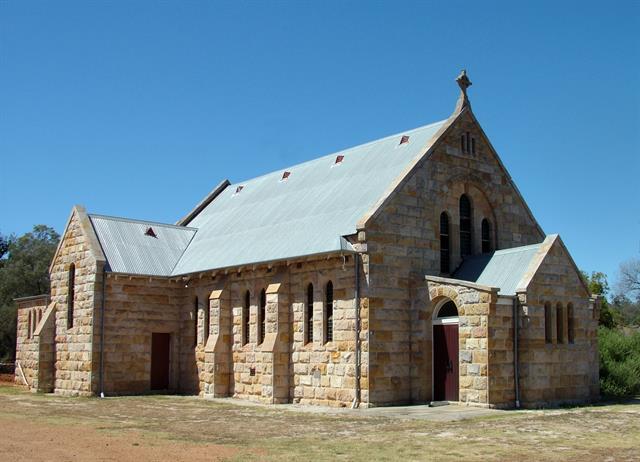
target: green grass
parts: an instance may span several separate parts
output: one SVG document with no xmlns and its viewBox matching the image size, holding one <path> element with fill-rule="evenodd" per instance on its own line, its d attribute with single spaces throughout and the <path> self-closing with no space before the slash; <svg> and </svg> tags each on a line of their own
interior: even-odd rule
<svg viewBox="0 0 640 462">
<path fill-rule="evenodd" d="M 220 445 L 239 449 L 233 460 L 324 461 L 349 460 L 359 461 L 432 460 L 569 460 L 590 460 L 607 458 L 630 458 L 640 446 L 640 401 L 624 404 L 577 407 L 542 411 L 503 412 L 462 421 L 446 422 L 411 420 L 347 413 L 334 414 L 301 412 L 266 406 L 248 406 L 207 401 L 191 397 L 161 396 L 157 395 L 101 399 L 95 398 L 80 399 L 27 393 L 17 388 L 0 386 L 0 422 L 23 421 L 28 418 L 35 426 L 58 426 L 77 427 L 116 439 L 134 435 L 151 444 L 178 442 L 194 448 L 210 445 Z"/>
</svg>

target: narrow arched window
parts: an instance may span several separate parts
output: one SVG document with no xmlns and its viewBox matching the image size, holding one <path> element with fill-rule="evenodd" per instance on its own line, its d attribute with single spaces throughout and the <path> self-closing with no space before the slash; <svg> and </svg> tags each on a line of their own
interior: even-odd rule
<svg viewBox="0 0 640 462">
<path fill-rule="evenodd" d="M 74 310 L 75 288 L 75 264 L 72 263 L 69 268 L 68 275 L 68 280 L 67 303 L 67 328 L 69 329 L 73 327 L 74 319 Z"/>
<path fill-rule="evenodd" d="M 460 252 L 462 257 L 467 256 L 472 254 L 472 212 L 470 200 L 464 193 L 460 198 L 459 203 L 460 225 Z"/>
<path fill-rule="evenodd" d="M 33 333 L 32 326 L 32 312 L 30 309 L 28 312 L 28 321 L 27 330 L 28 330 L 27 334 L 27 338 L 30 339 L 32 336 L 32 331 Z"/>
<path fill-rule="evenodd" d="M 333 323 L 333 285 L 331 281 L 326 283 L 325 298 L 325 311 L 326 315 L 325 330 L 325 343 L 333 341 L 334 328 Z"/>
<path fill-rule="evenodd" d="M 305 343 L 313 342 L 313 305 L 314 299 L 313 288 L 313 284 L 309 283 L 307 289 L 307 297 L 305 311 Z"/>
<path fill-rule="evenodd" d="M 250 335 L 250 292 L 247 290 L 245 293 L 243 308 L 242 313 L 242 344 L 245 345 L 249 343 Z"/>
<path fill-rule="evenodd" d="M 442 212 L 440 216 L 440 269 L 441 273 L 450 273 L 450 248 L 449 225 L 449 220 L 448 216 L 446 212 Z"/>
<path fill-rule="evenodd" d="M 552 309 L 550 303 L 546 302 L 544 306 L 544 318 L 545 338 L 545 342 L 549 344 L 552 343 Z"/>
<path fill-rule="evenodd" d="M 264 342 L 266 331 L 266 293 L 265 289 L 262 289 L 260 294 L 259 317 L 260 332 L 259 333 L 259 342 L 260 344 Z"/>
<path fill-rule="evenodd" d="M 210 332 L 210 307 L 207 303 L 207 305 L 204 311 L 204 339 L 204 343 L 206 346 Z"/>
<path fill-rule="evenodd" d="M 567 314 L 568 336 L 568 342 L 573 344 L 575 340 L 575 326 L 574 311 L 573 304 L 569 303 L 567 306 Z"/>
<path fill-rule="evenodd" d="M 199 310 L 198 303 L 198 297 L 196 296 L 194 300 L 193 314 L 194 328 L 194 333 L 193 331 L 194 338 L 193 342 L 194 346 L 196 346 L 198 341 L 198 308 Z"/>
<path fill-rule="evenodd" d="M 483 219 L 481 225 L 481 233 L 482 253 L 488 253 L 492 251 L 491 232 L 491 224 L 487 219 Z"/>
<path fill-rule="evenodd" d="M 559 302 L 556 307 L 556 317 L 557 339 L 557 343 L 564 343 L 564 324 L 563 307 Z"/>
</svg>

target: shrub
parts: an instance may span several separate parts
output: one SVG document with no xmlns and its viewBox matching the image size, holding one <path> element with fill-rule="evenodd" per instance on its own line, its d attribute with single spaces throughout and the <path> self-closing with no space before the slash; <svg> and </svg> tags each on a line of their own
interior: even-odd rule
<svg viewBox="0 0 640 462">
<path fill-rule="evenodd" d="M 600 385 L 602 395 L 610 397 L 629 397 L 640 395 L 640 330 L 627 335 L 622 331 L 600 327 L 598 333 L 600 357 Z"/>
</svg>

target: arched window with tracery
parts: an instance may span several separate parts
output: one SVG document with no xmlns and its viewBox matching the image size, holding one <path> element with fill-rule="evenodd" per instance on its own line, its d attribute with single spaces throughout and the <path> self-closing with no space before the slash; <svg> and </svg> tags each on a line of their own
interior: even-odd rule
<svg viewBox="0 0 640 462">
<path fill-rule="evenodd" d="M 441 273 L 450 273 L 450 245 L 449 218 L 446 212 L 442 212 L 440 216 L 440 269 Z"/>
<path fill-rule="evenodd" d="M 486 218 L 482 220 L 481 227 L 481 239 L 482 253 L 490 253 L 493 249 L 491 237 L 491 224 Z"/>
<path fill-rule="evenodd" d="M 472 210 L 470 201 L 466 194 L 463 194 L 460 198 L 459 203 L 460 227 L 460 252 L 462 257 L 467 256 L 472 254 Z"/>
</svg>

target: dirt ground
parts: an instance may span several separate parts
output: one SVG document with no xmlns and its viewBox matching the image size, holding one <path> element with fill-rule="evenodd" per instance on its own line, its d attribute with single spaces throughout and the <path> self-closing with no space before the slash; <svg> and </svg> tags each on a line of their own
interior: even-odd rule
<svg viewBox="0 0 640 462">
<path fill-rule="evenodd" d="M 0 444 L 3 460 L 12 461 L 159 461 L 276 460 L 315 461 L 356 460 L 465 460 L 469 461 L 558 460 L 581 461 L 604 460 L 640 460 L 640 400 L 624 404 L 538 411 L 505 412 L 458 421 L 444 422 L 386 417 L 364 413 L 362 415 L 309 412 L 261 406 L 252 406 L 206 401 L 191 397 L 169 396 L 150 396 L 107 398 L 67 398 L 26 393 L 22 388 L 0 385 Z"/>
</svg>

